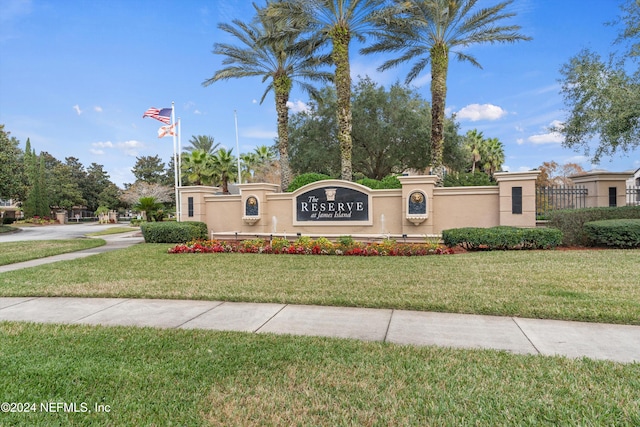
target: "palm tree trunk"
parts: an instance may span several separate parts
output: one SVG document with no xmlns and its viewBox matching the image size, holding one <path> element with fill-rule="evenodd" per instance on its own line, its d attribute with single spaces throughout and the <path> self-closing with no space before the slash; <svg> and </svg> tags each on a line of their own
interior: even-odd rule
<svg viewBox="0 0 640 427">
<path fill-rule="evenodd" d="M 276 95 L 276 106 L 278 125 L 278 145 L 280 161 L 281 177 L 281 190 L 286 191 L 292 179 L 288 153 L 288 109 L 287 104 L 291 87 L 291 80 L 286 76 L 279 76 L 274 79 L 274 87 Z"/>
<path fill-rule="evenodd" d="M 336 67 L 335 74 L 335 82 L 337 94 L 338 139 L 340 144 L 341 158 L 341 178 L 348 181 L 352 181 L 352 140 L 351 136 L 352 124 L 351 99 L 351 79 L 350 74 L 349 51 L 350 34 L 348 28 L 338 26 L 334 28 L 331 35 L 333 43 L 332 57 Z"/>
<path fill-rule="evenodd" d="M 445 104 L 447 88 L 446 83 L 448 68 L 448 47 L 444 44 L 437 44 L 432 47 L 430 52 L 432 79 L 431 85 L 432 107 L 431 157 L 431 165 L 435 173 L 442 180 L 444 176 L 443 160 L 444 136 Z"/>
</svg>

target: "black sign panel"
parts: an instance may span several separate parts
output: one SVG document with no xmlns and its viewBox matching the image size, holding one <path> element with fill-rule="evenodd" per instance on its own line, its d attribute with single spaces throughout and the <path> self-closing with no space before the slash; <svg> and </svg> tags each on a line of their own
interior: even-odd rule
<svg viewBox="0 0 640 427">
<path fill-rule="evenodd" d="M 369 199 L 367 194 L 353 189 L 333 186 L 335 187 L 325 187 L 312 190 L 297 196 L 296 201 L 296 205 L 297 221 L 369 221 Z"/>
</svg>

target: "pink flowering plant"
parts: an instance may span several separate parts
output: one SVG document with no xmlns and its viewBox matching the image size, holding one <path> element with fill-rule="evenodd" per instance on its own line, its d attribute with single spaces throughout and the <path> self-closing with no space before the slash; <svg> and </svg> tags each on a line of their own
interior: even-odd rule
<svg viewBox="0 0 640 427">
<path fill-rule="evenodd" d="M 198 240 L 176 245 L 168 250 L 168 253 L 176 254 L 181 253 L 253 253 L 276 254 L 309 255 L 374 256 L 418 256 L 448 254 L 453 254 L 452 250 L 433 240 L 428 240 L 423 243 L 398 243 L 392 239 L 386 239 L 381 242 L 369 243 L 355 241 L 349 236 L 343 236 L 335 243 L 323 237 L 313 239 L 307 236 L 302 236 L 291 242 L 284 238 L 274 238 L 270 241 L 259 238 L 232 242 L 213 240 Z"/>
</svg>

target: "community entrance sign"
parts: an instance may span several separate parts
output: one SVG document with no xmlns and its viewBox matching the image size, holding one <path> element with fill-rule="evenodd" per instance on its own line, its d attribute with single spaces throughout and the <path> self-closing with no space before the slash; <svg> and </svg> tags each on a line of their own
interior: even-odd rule
<svg viewBox="0 0 640 427">
<path fill-rule="evenodd" d="M 296 197 L 296 218 L 297 222 L 318 221 L 369 221 L 369 195 L 351 188 L 336 186 L 330 187 L 323 187 L 314 189 L 301 194 Z"/>
</svg>

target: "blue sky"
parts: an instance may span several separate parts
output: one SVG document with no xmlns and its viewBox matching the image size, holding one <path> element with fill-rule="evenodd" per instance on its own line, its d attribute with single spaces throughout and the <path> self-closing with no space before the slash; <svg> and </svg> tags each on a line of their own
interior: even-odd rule
<svg viewBox="0 0 640 427">
<path fill-rule="evenodd" d="M 24 145 L 28 137 L 35 151 L 47 151 L 60 160 L 74 155 L 87 167 L 93 162 L 102 164 L 117 185 L 135 181 L 131 171 L 137 156 L 158 155 L 167 163 L 173 154 L 172 138 L 156 138 L 161 122 L 141 116 L 150 107 L 165 108 L 175 103 L 176 116 L 182 120 L 182 145 L 186 145 L 192 135 L 209 135 L 236 154 L 236 114 L 240 152 L 248 152 L 258 145 L 272 145 L 276 132 L 276 115 L 273 96 L 268 96 L 262 105 L 258 103 L 266 86 L 258 79 L 238 79 L 203 87 L 201 83 L 219 69 L 223 58 L 210 53 L 215 42 L 231 42 L 228 36 L 217 29 L 217 24 L 238 18 L 246 21 L 254 15 L 250 0 L 121 0 L 99 1 L 69 0 L 0 0 L 0 123 Z M 618 0 L 516 0 L 510 9 L 518 14 L 511 22 L 521 25 L 523 34 L 533 37 L 533 41 L 507 45 L 487 45 L 470 48 L 484 69 L 452 60 L 449 68 L 447 111 L 456 113 L 463 133 L 474 128 L 505 143 L 505 168 L 512 171 L 529 170 L 554 159 L 557 163 L 577 162 L 587 169 L 629 170 L 640 168 L 640 150 L 603 159 L 599 165 L 592 165 L 583 153 L 561 148 L 559 136 L 549 133 L 548 127 L 566 117 L 558 82 L 560 66 L 585 47 L 605 55 L 617 49 L 612 44 L 619 30 L 603 24 L 619 15 Z M 368 75 L 385 87 L 405 79 L 407 66 L 382 73 L 376 72 L 384 57 L 360 56 L 356 45 L 351 51 L 353 77 Z M 411 84 L 429 101 L 429 70 Z M 306 106 L 308 97 L 293 88 L 291 112 Z M 494 5 L 498 0 L 479 0 L 479 5 Z"/>
</svg>

